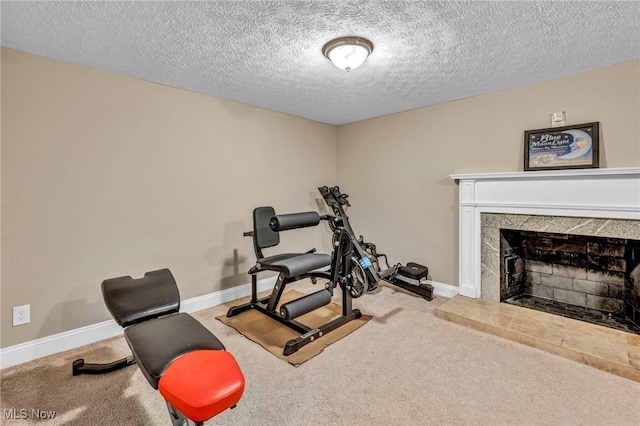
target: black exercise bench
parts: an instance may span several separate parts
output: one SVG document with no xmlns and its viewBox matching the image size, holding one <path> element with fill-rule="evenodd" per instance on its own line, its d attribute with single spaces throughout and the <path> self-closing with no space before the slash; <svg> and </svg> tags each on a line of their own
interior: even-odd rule
<svg viewBox="0 0 640 426">
<path fill-rule="evenodd" d="M 105 303 L 116 322 L 124 328 L 124 335 L 133 355 L 108 364 L 89 364 L 80 359 L 73 362 L 73 375 L 88 374 L 103 374 L 135 363 L 153 388 L 159 391 L 165 400 L 174 425 L 198 425 L 238 403 L 244 390 L 244 377 L 233 355 L 226 351 L 224 345 L 206 328 L 189 314 L 179 313 L 180 295 L 173 276 L 167 268 L 146 273 L 143 278 L 136 279 L 126 276 L 103 281 L 102 290 Z"/>
</svg>

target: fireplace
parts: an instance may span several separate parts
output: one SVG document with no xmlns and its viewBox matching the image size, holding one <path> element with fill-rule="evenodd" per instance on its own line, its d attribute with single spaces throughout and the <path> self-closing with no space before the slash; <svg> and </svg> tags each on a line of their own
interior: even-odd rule
<svg viewBox="0 0 640 426">
<path fill-rule="evenodd" d="M 500 301 L 592 323 L 640 335 L 640 283 L 635 277 L 640 271 L 640 241 L 629 239 L 506 229 L 500 229 Z"/>
<path fill-rule="evenodd" d="M 541 240 L 552 234 L 564 234 L 569 242 L 570 236 L 587 236 L 595 238 L 630 240 L 640 240 L 640 168 L 599 169 L 451 175 L 452 179 L 459 181 L 459 291 L 462 296 L 501 301 L 501 279 L 505 266 L 505 253 L 500 254 L 501 230 L 521 231 L 542 233 Z M 621 302 L 614 301 L 636 296 L 629 283 L 632 278 L 631 270 L 622 287 L 616 289 L 607 283 L 607 308 L 603 312 L 614 315 Z M 526 259 L 520 261 L 509 253 L 506 266 L 516 276 L 510 297 L 514 297 L 517 286 L 533 288 L 532 283 L 527 284 Z M 556 293 L 567 299 L 571 296 L 582 297 L 571 293 L 563 292 L 559 289 Z M 617 298 L 610 298 L 616 291 L 625 293 Z M 602 289 L 592 296 L 602 297 Z M 594 304 L 595 297 L 589 297 L 590 304 Z M 636 253 L 632 242 L 631 254 Z M 538 287 L 535 291 L 549 291 Z M 586 306 L 587 293 L 583 292 Z M 613 264 L 616 260 L 605 260 Z M 622 309 L 629 310 L 625 304 Z M 586 274 L 584 281 L 589 281 Z"/>
</svg>

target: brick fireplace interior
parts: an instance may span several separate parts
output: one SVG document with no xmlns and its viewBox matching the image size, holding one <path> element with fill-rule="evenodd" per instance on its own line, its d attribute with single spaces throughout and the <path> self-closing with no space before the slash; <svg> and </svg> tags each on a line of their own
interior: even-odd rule
<svg viewBox="0 0 640 426">
<path fill-rule="evenodd" d="M 500 301 L 592 323 L 640 335 L 640 240 L 510 229 L 500 229 Z"/>
</svg>

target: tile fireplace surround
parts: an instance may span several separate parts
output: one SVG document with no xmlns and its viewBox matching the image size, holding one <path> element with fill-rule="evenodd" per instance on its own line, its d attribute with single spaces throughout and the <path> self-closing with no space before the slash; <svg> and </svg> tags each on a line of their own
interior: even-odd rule
<svg viewBox="0 0 640 426">
<path fill-rule="evenodd" d="M 444 304 L 438 316 L 552 352 L 640 382 L 640 336 L 564 318 L 544 320 L 538 315 L 556 317 L 530 310 L 500 303 L 500 229 L 506 229 L 594 236 L 640 240 L 640 168 L 607 168 L 546 171 L 473 174 L 456 174 L 449 176 L 459 183 L 459 295 Z M 510 313 L 516 309 L 525 309 L 515 318 L 521 321 L 533 315 L 531 337 L 515 329 L 517 320 L 502 324 L 504 311 Z M 610 338 L 624 340 L 627 346 L 621 344 L 620 353 L 611 359 L 586 347 L 598 347 L 610 352 L 611 346 L 605 343 Z M 546 323 L 552 324 L 552 330 L 562 326 L 563 333 L 559 341 L 548 342 L 539 336 L 549 334 L 542 329 Z M 574 328 L 584 331 L 579 344 L 573 345 L 576 337 L 568 331 Z M 481 307 L 485 310 L 483 315 L 473 317 Z M 594 340 L 592 327 L 596 327 L 595 334 L 602 337 Z"/>
</svg>

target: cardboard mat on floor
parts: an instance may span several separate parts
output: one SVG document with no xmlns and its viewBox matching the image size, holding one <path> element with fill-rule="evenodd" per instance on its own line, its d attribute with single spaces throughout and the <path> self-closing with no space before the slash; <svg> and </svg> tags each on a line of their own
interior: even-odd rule
<svg viewBox="0 0 640 426">
<path fill-rule="evenodd" d="M 230 326 L 249 339 L 257 343 L 276 356 L 296 366 L 301 364 L 322 352 L 326 347 L 359 328 L 369 320 L 372 316 L 364 315 L 358 319 L 351 321 L 303 347 L 296 352 L 288 356 L 283 355 L 284 346 L 290 340 L 297 338 L 300 334 L 293 330 L 256 310 L 249 310 L 230 318 L 225 315 L 221 315 L 216 318 L 225 324 Z M 340 316 L 342 312 L 342 307 L 335 303 L 331 303 L 295 319 L 298 322 L 312 328 L 318 327 Z M 295 290 L 289 290 L 281 296 L 281 303 L 285 303 L 305 295 Z M 240 305 L 249 301 L 249 297 L 228 303 L 228 307 Z"/>
</svg>

